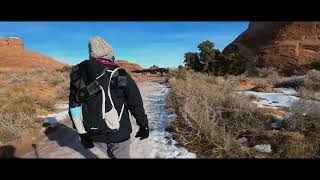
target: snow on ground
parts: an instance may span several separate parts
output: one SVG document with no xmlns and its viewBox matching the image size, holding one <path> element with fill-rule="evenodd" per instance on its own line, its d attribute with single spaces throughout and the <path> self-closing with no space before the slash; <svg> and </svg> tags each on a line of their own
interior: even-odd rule
<svg viewBox="0 0 320 180">
<path fill-rule="evenodd" d="M 169 93 L 169 89 L 162 83 L 156 83 L 148 88 L 148 96 L 144 98 L 144 104 L 146 112 L 148 116 L 150 129 L 151 129 L 149 140 L 153 146 L 149 156 L 152 158 L 196 158 L 196 154 L 189 152 L 184 148 L 176 146 L 177 142 L 173 139 L 171 134 L 165 130 L 169 121 L 174 119 L 175 115 L 171 113 L 166 109 L 165 104 L 165 96 Z"/>
<path fill-rule="evenodd" d="M 300 99 L 294 95 L 298 94 L 297 93 L 294 89 L 290 88 L 276 88 L 284 93 L 267 93 L 251 91 L 240 91 L 236 93 L 239 95 L 254 95 L 260 98 L 259 99 L 258 101 L 253 101 L 253 103 L 257 104 L 258 107 L 262 108 L 266 107 L 270 108 L 277 109 L 280 107 L 285 107 L 289 108 L 292 104 L 298 100 Z"/>
<path fill-rule="evenodd" d="M 44 119 L 44 123 L 48 123 L 49 125 L 46 127 L 54 127 L 58 124 L 57 123 L 61 122 L 65 120 L 69 117 L 68 110 L 63 110 L 65 111 L 49 114 L 45 116 L 37 116 L 40 118 Z M 65 108 L 57 107 L 59 108 L 55 108 L 58 109 L 67 109 Z M 44 128 L 41 130 L 45 130 L 45 128 Z"/>
<path fill-rule="evenodd" d="M 138 127 L 135 122 L 134 118 L 131 119 L 133 128 L 133 132 L 131 136 L 130 154 L 131 158 L 196 158 L 196 155 L 183 148 L 176 146 L 177 142 L 173 140 L 172 135 L 165 130 L 169 121 L 174 118 L 175 115 L 166 110 L 165 105 L 165 97 L 169 91 L 165 84 L 161 83 L 148 81 L 140 83 L 138 85 L 144 101 L 144 106 L 149 120 L 150 132 L 149 138 L 142 140 L 134 137 L 138 129 Z M 55 113 L 40 117 L 52 127 L 58 125 L 56 131 L 50 134 L 46 134 L 47 137 L 37 145 L 38 153 L 41 158 L 107 158 L 107 156 L 101 151 L 95 147 L 95 148 L 88 150 L 84 149 L 79 142 L 79 136 L 72 128 L 62 122 L 64 120 L 68 118 L 67 105 L 60 104 L 55 106 L 59 111 L 64 110 L 61 112 Z M 24 155 L 25 158 L 35 158 L 35 152 L 30 152 Z"/>
<path fill-rule="evenodd" d="M 251 91 L 249 90 L 239 91 L 235 94 L 242 96 L 243 95 L 254 95 L 256 96 L 260 99 L 256 101 L 251 101 L 254 103 L 260 108 L 270 108 L 277 109 L 281 107 L 283 107 L 290 108 L 296 101 L 300 99 L 301 98 L 296 97 L 297 93 L 293 88 L 276 88 L 274 89 L 279 90 L 283 93 L 268 93 Z M 260 144 L 262 145 L 257 145 L 253 148 L 257 151 L 265 153 L 270 153 L 272 152 L 271 145 L 269 144 Z M 276 115 L 272 115 L 275 117 L 276 121 L 270 125 L 274 128 L 278 128 L 282 126 L 283 124 L 284 117 Z M 243 142 L 246 140 L 240 138 L 239 143 Z"/>
</svg>

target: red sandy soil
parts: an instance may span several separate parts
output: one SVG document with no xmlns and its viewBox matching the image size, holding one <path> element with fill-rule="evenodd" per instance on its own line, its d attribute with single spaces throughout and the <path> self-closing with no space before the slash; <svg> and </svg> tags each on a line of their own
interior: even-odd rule
<svg viewBox="0 0 320 180">
<path fill-rule="evenodd" d="M 244 90 L 252 89 L 252 88 L 256 86 L 252 84 L 252 83 L 248 81 L 244 81 L 242 82 L 237 83 L 235 88 L 237 91 Z"/>
</svg>

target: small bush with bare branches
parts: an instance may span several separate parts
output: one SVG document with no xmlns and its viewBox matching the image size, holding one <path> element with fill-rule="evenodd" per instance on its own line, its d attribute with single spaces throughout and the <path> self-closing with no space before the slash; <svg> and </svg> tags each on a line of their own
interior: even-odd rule
<svg viewBox="0 0 320 180">
<path fill-rule="evenodd" d="M 62 74 L 62 76 L 61 80 L 56 86 L 56 98 L 60 98 L 67 99 L 69 95 L 69 91 L 70 83 L 69 73 L 65 72 L 60 74 Z"/>
<path fill-rule="evenodd" d="M 291 138 L 291 143 L 287 143 L 288 146 L 284 147 L 284 150 L 287 151 L 288 156 L 294 158 L 309 158 L 320 157 L 320 143 L 319 145 L 320 139 L 320 113 L 319 111 L 320 107 L 320 103 L 308 100 L 300 100 L 295 103 L 291 108 L 292 115 L 287 118 L 285 122 L 286 122 L 286 130 L 293 132 L 295 132 L 301 136 L 298 140 L 292 140 Z"/>
<path fill-rule="evenodd" d="M 41 114 L 45 114 L 53 109 L 53 103 L 52 101 L 40 98 L 38 95 L 29 92 L 25 92 L 22 88 L 17 87 L 3 93 L 0 99 L 1 106 L 0 107 L 0 142 L 5 143 L 9 142 L 22 135 L 23 131 L 31 127 L 37 123 L 35 120 L 36 115 Z"/>
<path fill-rule="evenodd" d="M 235 141 L 242 133 L 249 132 L 257 132 L 266 128 L 267 124 L 271 121 L 272 117 L 261 109 L 256 108 L 249 100 L 243 97 L 239 97 L 235 96 L 233 86 L 227 82 L 222 84 L 218 83 L 221 80 L 216 81 L 216 77 L 195 73 L 187 74 L 185 80 L 177 78 L 173 83 L 169 80 L 170 87 L 172 88 L 172 93 L 167 99 L 167 106 L 174 109 L 178 116 L 176 120 L 171 122 L 170 128 L 181 144 L 190 148 L 194 151 L 206 157 L 218 157 L 233 158 L 250 157 L 253 155 L 248 152 L 242 151 L 240 145 Z"/>
<path fill-rule="evenodd" d="M 171 92 L 166 101 L 168 108 L 174 109 L 177 116 L 176 120 L 172 121 L 169 125 L 169 129 L 179 143 L 181 145 L 196 153 L 198 157 L 213 158 L 316 158 L 320 157 L 320 115 L 319 111 L 320 107 L 320 102 L 305 100 L 298 101 L 290 110 L 292 114 L 284 119 L 284 126 L 279 129 L 272 129 L 270 124 L 276 120 L 266 110 L 258 108 L 251 103 L 253 97 L 241 97 L 235 96 L 234 83 L 242 79 L 239 77 L 231 77 L 223 78 L 224 83 L 218 83 L 222 82 L 221 77 L 210 76 L 198 73 L 190 72 L 186 72 L 184 79 L 178 78 L 170 78 L 168 82 L 171 88 Z M 258 144 L 270 144 L 272 148 L 272 152 L 268 154 L 262 154 L 252 150 L 252 147 Z M 245 137 L 248 142 L 244 145 L 239 145 L 237 139 L 241 137 Z M 316 78 L 310 78 L 314 83 Z M 264 77 L 263 81 L 268 83 Z"/>
</svg>

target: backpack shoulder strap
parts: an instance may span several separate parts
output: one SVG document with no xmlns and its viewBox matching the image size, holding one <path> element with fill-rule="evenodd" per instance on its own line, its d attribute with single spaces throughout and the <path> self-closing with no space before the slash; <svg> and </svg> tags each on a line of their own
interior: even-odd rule
<svg viewBox="0 0 320 180">
<path fill-rule="evenodd" d="M 110 86 L 112 77 L 115 73 L 116 71 L 120 69 L 121 68 L 117 68 L 112 71 L 108 70 L 110 73 L 111 71 L 111 74 L 109 78 L 108 90 L 108 94 L 110 101 L 112 105 L 113 108 L 114 106 L 114 104 L 111 97 Z"/>
</svg>

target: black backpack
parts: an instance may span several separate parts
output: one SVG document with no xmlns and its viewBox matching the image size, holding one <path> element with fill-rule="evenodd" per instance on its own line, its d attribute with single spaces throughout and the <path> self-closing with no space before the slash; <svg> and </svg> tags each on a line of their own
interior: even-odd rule
<svg viewBox="0 0 320 180">
<path fill-rule="evenodd" d="M 77 88 L 76 98 L 77 106 L 70 107 L 70 110 L 74 124 L 79 134 L 83 134 L 87 133 L 92 134 L 97 134 L 113 132 L 117 131 L 120 127 L 120 122 L 124 108 L 124 102 L 119 113 L 116 109 L 115 105 L 112 99 L 110 91 L 111 78 L 118 75 L 119 68 L 113 69 L 105 68 L 101 73 L 94 81 L 90 82 L 86 82 L 85 78 L 83 78 L 85 71 L 82 63 L 74 66 L 70 75 L 70 80 L 72 85 Z M 120 77 L 120 81 L 125 81 L 125 79 Z"/>
</svg>

